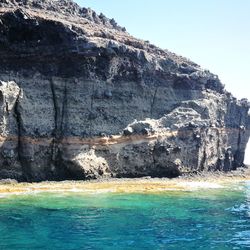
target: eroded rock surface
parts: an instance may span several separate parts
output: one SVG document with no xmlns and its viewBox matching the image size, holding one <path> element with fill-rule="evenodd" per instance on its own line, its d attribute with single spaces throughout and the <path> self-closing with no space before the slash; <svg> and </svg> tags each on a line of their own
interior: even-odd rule
<svg viewBox="0 0 250 250">
<path fill-rule="evenodd" d="M 250 127 L 249 104 L 247 100 L 238 101 L 225 90 L 218 77 L 187 59 L 158 48 L 146 41 L 139 40 L 131 36 L 114 21 L 89 9 L 83 8 L 68 0 L 60 1 L 38 0 L 0 0 L 0 120 L 1 143 L 0 152 L 0 178 L 12 178 L 24 181 L 79 179 L 91 179 L 105 177 L 139 177 L 143 176 L 162 177 L 173 177 L 188 172 L 211 171 L 219 170 L 228 171 L 243 165 L 245 149 L 250 135 Z"/>
</svg>

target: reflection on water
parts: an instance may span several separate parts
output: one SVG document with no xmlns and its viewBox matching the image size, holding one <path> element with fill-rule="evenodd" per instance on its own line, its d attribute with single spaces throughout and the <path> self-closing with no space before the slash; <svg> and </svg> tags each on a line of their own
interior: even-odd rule
<svg viewBox="0 0 250 250">
<path fill-rule="evenodd" d="M 0 199 L 0 249 L 106 249 L 236 249 L 250 249 L 250 183 L 246 183 L 239 186 L 232 186 L 227 189 L 211 189 L 189 192 L 168 192 L 157 195 L 149 194 L 112 194 L 84 195 L 77 193 L 60 194 L 44 193 L 29 195 L 10 196 Z"/>
</svg>

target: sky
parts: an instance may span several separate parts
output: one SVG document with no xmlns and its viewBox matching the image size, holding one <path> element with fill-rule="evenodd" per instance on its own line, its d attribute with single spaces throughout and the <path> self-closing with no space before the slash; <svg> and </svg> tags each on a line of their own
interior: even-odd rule
<svg viewBox="0 0 250 250">
<path fill-rule="evenodd" d="M 131 35 L 146 40 L 162 48 L 186 57 L 199 64 L 203 68 L 208 69 L 213 73 L 217 74 L 225 86 L 227 90 L 231 92 L 238 98 L 248 98 L 250 101 L 250 13 L 250 1 L 247 0 L 153 0 L 77 0 L 76 2 L 83 7 L 90 7 L 98 13 L 103 13 L 109 18 L 114 18 L 120 26 L 124 26 Z M 246 162 L 250 164 L 250 142 L 247 150 L 247 154 Z"/>
</svg>

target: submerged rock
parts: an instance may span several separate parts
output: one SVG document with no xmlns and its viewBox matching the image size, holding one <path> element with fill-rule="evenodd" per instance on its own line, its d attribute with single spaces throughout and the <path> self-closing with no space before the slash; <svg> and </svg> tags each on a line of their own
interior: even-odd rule
<svg viewBox="0 0 250 250">
<path fill-rule="evenodd" d="M 24 181 L 79 179 L 94 179 L 104 177 L 174 177 L 183 173 L 220 170 L 229 171 L 243 165 L 245 150 L 250 134 L 249 102 L 244 99 L 239 101 L 227 92 L 217 76 L 185 58 L 165 50 L 160 49 L 146 41 L 139 40 L 131 36 L 112 19 L 97 14 L 90 9 L 82 8 L 70 0 L 59 1 L 41 0 L 0 0 L 0 118 L 0 178 L 9 178 Z"/>
</svg>

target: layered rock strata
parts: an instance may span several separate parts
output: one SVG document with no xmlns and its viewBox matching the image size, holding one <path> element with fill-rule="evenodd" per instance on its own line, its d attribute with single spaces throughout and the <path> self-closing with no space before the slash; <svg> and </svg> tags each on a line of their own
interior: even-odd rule
<svg viewBox="0 0 250 250">
<path fill-rule="evenodd" d="M 186 59 L 168 51 L 160 49 L 146 41 L 139 40 L 131 36 L 113 20 L 86 8 L 82 8 L 68 0 L 60 1 L 38 0 L 0 0 L 0 161 L 0 178 L 12 178 L 22 181 L 81 179 L 92 179 L 106 177 L 139 177 L 143 176 L 162 177 L 174 177 L 184 173 L 221 170 L 228 171 L 243 165 L 245 149 L 250 135 L 250 127 L 249 102 L 244 99 L 239 101 L 226 91 L 217 76 Z"/>
</svg>

